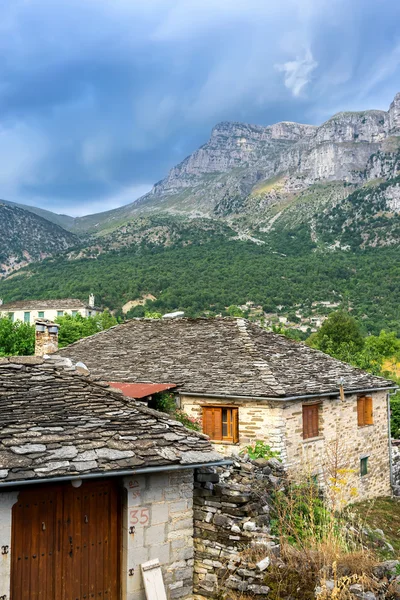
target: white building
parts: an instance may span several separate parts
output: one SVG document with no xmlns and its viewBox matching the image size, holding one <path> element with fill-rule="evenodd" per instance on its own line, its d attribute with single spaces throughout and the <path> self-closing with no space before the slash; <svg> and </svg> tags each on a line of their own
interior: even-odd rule
<svg viewBox="0 0 400 600">
<path fill-rule="evenodd" d="M 10 316 L 13 321 L 20 321 L 31 324 L 35 323 L 35 319 L 45 319 L 53 321 L 58 317 L 64 316 L 66 314 L 73 316 L 79 314 L 85 317 L 94 316 L 102 310 L 95 306 L 95 296 L 90 294 L 88 304 L 78 299 L 38 300 L 34 300 L 16 301 L 4 304 L 0 301 L 0 316 Z"/>
</svg>

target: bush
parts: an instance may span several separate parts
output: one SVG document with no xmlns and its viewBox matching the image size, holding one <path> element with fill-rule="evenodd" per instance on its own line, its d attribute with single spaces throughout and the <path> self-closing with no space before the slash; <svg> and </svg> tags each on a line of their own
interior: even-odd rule
<svg viewBox="0 0 400 600">
<path fill-rule="evenodd" d="M 153 400 L 149 404 L 150 407 L 170 415 L 174 419 L 180 422 L 189 429 L 200 431 L 201 429 L 199 422 L 195 419 L 190 417 L 183 411 L 177 408 L 175 398 L 172 393 L 160 393 L 155 396 Z"/>
<path fill-rule="evenodd" d="M 273 451 L 269 445 L 264 443 L 263 441 L 257 440 L 254 446 L 250 445 L 243 449 L 240 454 L 248 454 L 249 458 L 253 460 L 256 459 L 263 458 L 268 460 L 272 458 L 279 457 L 281 452 L 277 451 Z"/>
</svg>

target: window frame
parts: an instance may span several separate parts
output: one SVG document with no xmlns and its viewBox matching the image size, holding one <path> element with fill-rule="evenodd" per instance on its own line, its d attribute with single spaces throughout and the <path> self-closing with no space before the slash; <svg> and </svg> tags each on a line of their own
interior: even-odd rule
<svg viewBox="0 0 400 600">
<path fill-rule="evenodd" d="M 72 310 L 71 312 L 71 316 L 74 317 L 76 317 L 78 315 L 79 311 L 77 310 Z"/>
<path fill-rule="evenodd" d="M 320 426 L 320 407 L 322 404 L 321 400 L 320 402 L 308 403 L 302 404 L 302 434 L 303 440 L 311 440 L 320 437 L 321 433 Z M 311 418 L 306 416 L 307 412 L 315 413 Z M 315 421 L 315 416 L 316 414 L 316 424 Z"/>
<path fill-rule="evenodd" d="M 43 311 L 38 311 L 38 318 L 44 318 L 45 316 L 45 312 Z"/>
<path fill-rule="evenodd" d="M 57 317 L 63 317 L 64 315 L 64 311 L 62 310 L 57 310 Z"/>
<path fill-rule="evenodd" d="M 367 474 L 368 476 L 368 462 L 369 456 L 362 456 L 360 459 L 360 477 L 365 477 Z"/>
<path fill-rule="evenodd" d="M 211 441 L 230 444 L 235 444 L 239 442 L 239 408 L 234 406 L 225 405 L 223 406 L 202 406 L 202 432 L 208 435 Z M 226 432 L 224 436 L 224 429 L 226 426 Z"/>
<path fill-rule="evenodd" d="M 24 323 L 26 324 L 30 324 L 31 320 L 31 312 L 29 311 L 24 311 Z"/>
<path fill-rule="evenodd" d="M 364 427 L 369 426 L 374 424 L 373 407 L 373 396 L 357 396 L 357 427 Z"/>
</svg>

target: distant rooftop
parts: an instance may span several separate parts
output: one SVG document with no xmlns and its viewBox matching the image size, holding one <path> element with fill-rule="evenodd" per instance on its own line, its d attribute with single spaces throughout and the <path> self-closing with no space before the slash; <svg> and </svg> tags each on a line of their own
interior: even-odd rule
<svg viewBox="0 0 400 600">
<path fill-rule="evenodd" d="M 0 312 L 4 311 L 21 310 L 67 310 L 83 308 L 96 309 L 96 307 L 88 305 L 88 302 L 84 302 L 79 299 L 70 298 L 68 299 L 55 299 L 33 300 L 28 300 L 14 301 L 0 305 Z"/>
</svg>

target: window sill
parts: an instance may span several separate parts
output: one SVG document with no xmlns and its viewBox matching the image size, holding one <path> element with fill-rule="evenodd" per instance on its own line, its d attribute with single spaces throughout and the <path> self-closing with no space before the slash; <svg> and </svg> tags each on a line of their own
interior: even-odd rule
<svg viewBox="0 0 400 600">
<path fill-rule="evenodd" d="M 225 445 L 239 445 L 239 442 L 234 442 L 226 440 L 214 440 L 210 438 L 210 442 L 214 443 L 212 444 Z"/>
<path fill-rule="evenodd" d="M 358 429 L 362 429 L 370 427 L 373 427 L 374 425 L 374 423 L 370 424 L 362 425 L 358 425 Z"/>
<path fill-rule="evenodd" d="M 311 443 L 319 441 L 324 440 L 324 436 L 321 435 L 316 437 L 303 439 L 302 442 L 304 444 Z"/>
</svg>

